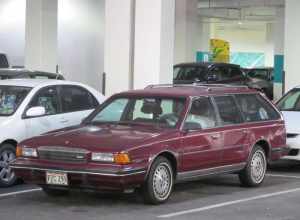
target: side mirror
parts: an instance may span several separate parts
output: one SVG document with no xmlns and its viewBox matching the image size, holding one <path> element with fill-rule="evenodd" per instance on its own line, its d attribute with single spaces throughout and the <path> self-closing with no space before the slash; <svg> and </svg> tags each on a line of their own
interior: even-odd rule
<svg viewBox="0 0 300 220">
<path fill-rule="evenodd" d="M 36 107 L 32 107 L 28 109 L 26 113 L 26 117 L 35 117 L 42 116 L 46 114 L 46 109 L 44 107 L 40 106 Z"/>
</svg>

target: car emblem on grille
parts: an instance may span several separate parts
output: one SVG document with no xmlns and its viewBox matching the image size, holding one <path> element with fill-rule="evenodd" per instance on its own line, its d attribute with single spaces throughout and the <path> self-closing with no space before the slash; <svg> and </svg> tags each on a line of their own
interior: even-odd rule
<svg viewBox="0 0 300 220">
<path fill-rule="evenodd" d="M 76 155 L 76 159 L 84 159 L 84 156 L 80 155 Z"/>
</svg>

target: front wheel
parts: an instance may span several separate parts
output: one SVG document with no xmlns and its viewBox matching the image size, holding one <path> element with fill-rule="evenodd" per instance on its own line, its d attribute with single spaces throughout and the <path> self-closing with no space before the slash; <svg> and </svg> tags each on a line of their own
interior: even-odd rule
<svg viewBox="0 0 300 220">
<path fill-rule="evenodd" d="M 239 178 L 243 186 L 244 185 L 250 187 L 254 187 L 258 186 L 264 182 L 267 166 L 266 152 L 259 146 L 255 146 L 252 152 L 249 160 L 244 170 L 239 174 Z"/>
<path fill-rule="evenodd" d="M 16 150 L 14 146 L 10 144 L 2 144 L 4 145 L 0 146 L 0 186 L 4 187 L 8 187 L 13 185 L 16 183 L 17 179 L 14 172 L 13 171 L 10 166 L 9 166 L 12 161 L 15 160 L 16 156 L 15 152 Z"/>
<path fill-rule="evenodd" d="M 153 163 L 151 167 L 146 181 L 143 187 L 143 195 L 146 203 L 153 204 L 160 204 L 166 202 L 169 198 L 173 188 L 174 176 L 172 167 L 170 161 L 164 157 L 158 157 Z"/>
</svg>

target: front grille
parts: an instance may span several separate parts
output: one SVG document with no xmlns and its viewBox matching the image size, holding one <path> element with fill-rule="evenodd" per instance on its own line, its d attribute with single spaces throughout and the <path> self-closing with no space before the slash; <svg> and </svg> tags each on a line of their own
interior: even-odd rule
<svg viewBox="0 0 300 220">
<path fill-rule="evenodd" d="M 39 147 L 38 150 L 39 158 L 44 160 L 55 161 L 60 161 L 68 163 L 83 163 L 87 162 L 89 151 L 85 150 L 86 149 L 74 148 L 65 147 L 47 146 L 42 146 L 44 147 Z"/>
</svg>

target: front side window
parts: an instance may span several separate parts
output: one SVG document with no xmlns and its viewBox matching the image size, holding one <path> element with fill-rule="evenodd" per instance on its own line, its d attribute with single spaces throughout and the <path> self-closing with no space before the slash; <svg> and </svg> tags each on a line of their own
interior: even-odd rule
<svg viewBox="0 0 300 220">
<path fill-rule="evenodd" d="M 115 98 L 113 99 L 89 121 L 96 123 L 119 123 L 154 125 L 172 128 L 176 126 L 180 118 L 184 107 L 185 101 L 184 99 L 176 98 L 147 97 L 134 98 Z"/>
<path fill-rule="evenodd" d="M 61 91 L 62 97 L 61 95 L 62 105 L 62 110 L 64 113 L 71 112 L 82 111 L 96 108 L 98 104 L 93 95 L 85 89 L 78 86 L 63 86 L 61 87 Z"/>
<path fill-rule="evenodd" d="M 13 114 L 17 109 L 31 90 L 33 88 L 14 86 L 0 86 L 0 116 L 8 116 Z"/>
<path fill-rule="evenodd" d="M 262 121 L 278 119 L 280 117 L 278 114 L 271 105 L 266 102 L 260 95 L 254 94 L 238 94 L 240 95 L 236 95 L 237 102 L 239 103 L 240 107 L 241 110 L 247 122 L 251 122 Z"/>
<path fill-rule="evenodd" d="M 214 98 L 215 101 L 219 111 L 221 121 L 223 125 L 227 125 L 238 124 L 242 122 L 242 116 L 236 103 L 233 97 L 231 96 L 218 96 Z"/>
<path fill-rule="evenodd" d="M 46 114 L 44 115 L 52 115 L 60 113 L 59 104 L 59 102 L 57 90 L 55 86 L 50 86 L 52 87 L 47 87 L 40 90 L 35 96 L 31 102 L 30 101 L 29 107 L 44 107 L 46 111 Z"/>
<path fill-rule="evenodd" d="M 277 104 L 278 108 L 282 111 L 300 111 L 300 89 L 293 89 L 284 96 Z"/>
<path fill-rule="evenodd" d="M 217 126 L 217 122 L 215 112 L 213 107 L 209 99 L 210 98 L 200 98 L 195 100 L 194 100 L 192 104 L 189 112 L 186 119 L 184 126 L 185 129 L 204 129 L 213 128 Z"/>
<path fill-rule="evenodd" d="M 256 69 L 249 71 L 248 76 L 252 78 L 257 78 L 265 80 L 269 80 L 269 73 L 268 73 L 269 71 L 268 70 L 260 69 Z"/>
</svg>

